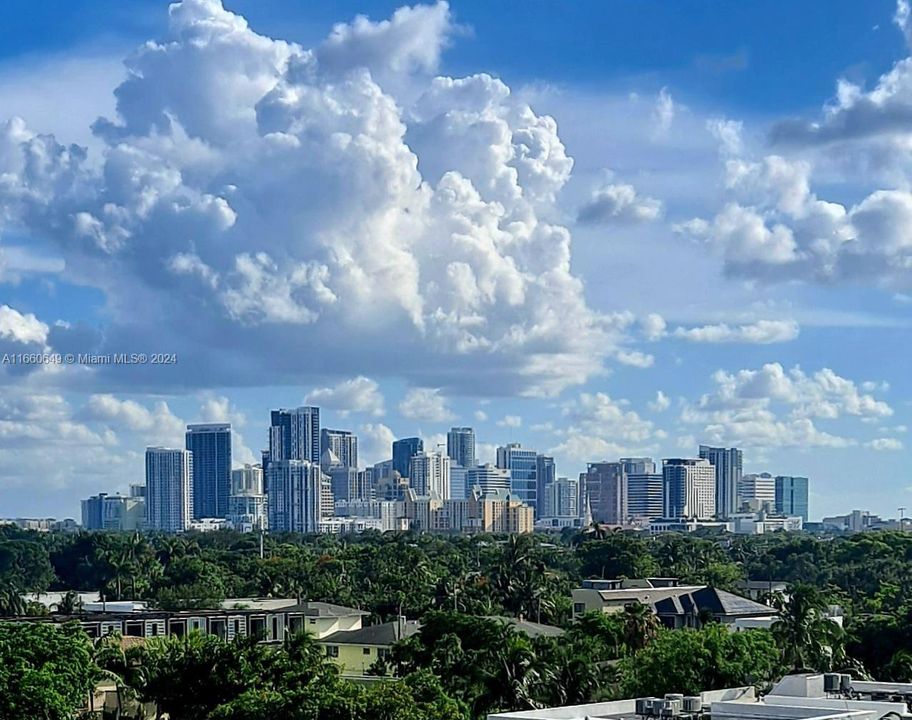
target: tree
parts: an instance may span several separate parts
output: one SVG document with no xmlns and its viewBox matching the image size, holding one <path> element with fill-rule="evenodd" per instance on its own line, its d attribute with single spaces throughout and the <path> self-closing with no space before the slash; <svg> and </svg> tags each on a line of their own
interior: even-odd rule
<svg viewBox="0 0 912 720">
<path fill-rule="evenodd" d="M 735 633 L 716 623 L 699 630 L 688 628 L 676 630 L 661 630 L 653 641 L 632 656 L 621 661 L 622 693 L 625 697 L 662 696 L 671 692 L 694 695 L 706 690 L 745 685 L 763 686 L 778 675 L 781 667 L 779 650 L 769 631 L 755 630 Z"/>
<path fill-rule="evenodd" d="M 72 720 L 86 704 L 89 692 L 93 689 L 99 671 L 92 659 L 92 646 L 85 634 L 78 625 L 70 624 L 61 626 L 48 623 L 0 623 L 0 718 L 40 718 L 44 720 Z"/>
<path fill-rule="evenodd" d="M 827 604 L 825 596 L 817 589 L 807 585 L 797 585 L 790 588 L 788 596 L 779 596 L 774 601 L 781 617 L 772 625 L 772 632 L 781 649 L 783 660 L 790 669 L 798 671 L 823 672 L 838 668 L 845 659 L 843 633 L 841 627 L 826 616 Z"/>
<path fill-rule="evenodd" d="M 630 651 L 634 652 L 643 648 L 655 637 L 659 626 L 658 620 L 650 607 L 642 603 L 633 602 L 626 605 L 623 612 L 624 632 L 624 641 Z"/>
</svg>

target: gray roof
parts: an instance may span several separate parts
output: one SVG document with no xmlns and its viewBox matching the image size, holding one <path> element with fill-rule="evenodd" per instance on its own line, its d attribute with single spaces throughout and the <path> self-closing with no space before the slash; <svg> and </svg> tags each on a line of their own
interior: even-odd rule
<svg viewBox="0 0 912 720">
<path fill-rule="evenodd" d="M 527 620 L 504 616 L 485 616 L 486 619 L 498 621 L 508 624 L 518 631 L 531 638 L 542 637 L 558 637 L 563 635 L 565 631 L 561 628 L 554 626 L 532 622 Z"/>
<path fill-rule="evenodd" d="M 692 590 L 659 600 L 653 604 L 657 614 L 664 615 L 696 614 L 702 612 L 707 612 L 717 616 L 738 617 L 764 617 L 776 614 L 775 610 L 768 606 L 717 588 L 707 586 L 696 590 Z"/>
<path fill-rule="evenodd" d="M 386 623 L 371 625 L 355 630 L 338 631 L 321 639 L 320 644 L 341 644 L 364 645 L 389 646 L 400 640 L 415 634 L 420 628 L 420 624 L 414 621 L 394 621 Z"/>
<path fill-rule="evenodd" d="M 286 612 L 301 613 L 307 616 L 320 617 L 338 617 L 365 616 L 370 614 L 362 610 L 329 603 L 314 601 L 308 601 L 281 608 Z"/>
</svg>

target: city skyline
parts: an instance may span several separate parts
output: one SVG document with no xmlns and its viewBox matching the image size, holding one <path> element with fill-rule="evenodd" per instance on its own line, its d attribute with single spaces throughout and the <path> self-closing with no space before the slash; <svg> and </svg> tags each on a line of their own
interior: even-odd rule
<svg viewBox="0 0 912 720">
<path fill-rule="evenodd" d="M 0 174 L 11 179 L 0 192 L 0 354 L 0 516 L 77 516 L 80 499 L 127 489 L 143 476 L 145 446 L 183 447 L 188 423 L 232 423 L 232 464 L 260 463 L 272 409 L 319 406 L 322 427 L 354 431 L 362 466 L 386 459 L 392 438 L 420 437 L 428 454 L 446 446 L 449 427 L 473 426 L 478 463 L 495 463 L 496 447 L 516 442 L 554 459 L 557 476 L 576 480 L 589 464 L 629 457 L 696 457 L 699 445 L 742 449 L 744 472 L 811 478 L 811 517 L 864 508 L 888 517 L 912 502 L 906 430 L 912 423 L 912 385 L 901 360 L 909 341 L 909 287 L 904 228 L 911 223 L 905 135 L 884 118 L 860 115 L 874 97 L 885 115 L 905 104 L 901 92 L 912 29 L 894 2 L 829 4 L 833 32 L 816 39 L 810 64 L 806 42 L 773 43 L 774 29 L 800 36 L 805 10 L 736 13 L 722 8 L 712 17 L 648 1 L 635 8 L 586 3 L 548 24 L 538 8 L 519 18 L 472 1 L 418 5 L 373 1 L 302 9 L 275 2 L 184 0 L 168 16 L 167 3 L 140 0 L 131 18 L 99 1 L 89 22 L 72 23 L 71 10 L 11 1 L 0 12 Z M 94 356 L 71 365 L 22 361 L 24 357 Z M 577 47 L 592 26 L 603 28 L 604 47 Z M 111 353 L 142 353 L 147 362 L 101 363 Z M 167 49 L 170 64 L 154 63 L 148 39 Z M 43 168 L 22 160 L 33 155 L 50 158 Z M 652 37 L 666 37 L 659 62 Z"/>
</svg>

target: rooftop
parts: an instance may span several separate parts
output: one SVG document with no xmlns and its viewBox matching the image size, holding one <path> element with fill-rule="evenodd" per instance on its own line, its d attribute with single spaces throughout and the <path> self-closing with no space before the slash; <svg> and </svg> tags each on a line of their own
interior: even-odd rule
<svg viewBox="0 0 912 720">
<path fill-rule="evenodd" d="M 705 692 L 693 697 L 666 695 L 665 699 L 645 698 L 494 714 L 488 715 L 488 720 L 650 720 L 658 717 L 691 720 L 706 718 L 713 720 L 880 720 L 888 716 L 896 720 L 912 720 L 912 683 L 885 683 L 854 680 L 849 675 L 831 674 L 802 674 L 786 676 L 765 696 L 758 697 L 753 687 L 739 687 Z"/>
</svg>

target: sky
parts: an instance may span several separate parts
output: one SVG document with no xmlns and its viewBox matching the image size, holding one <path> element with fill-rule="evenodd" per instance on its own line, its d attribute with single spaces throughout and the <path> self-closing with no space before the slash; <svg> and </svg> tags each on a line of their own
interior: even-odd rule
<svg viewBox="0 0 912 720">
<path fill-rule="evenodd" d="M 862 508 L 888 517 L 912 503 L 909 438 L 912 386 L 907 370 L 912 302 L 912 22 L 907 0 L 724 3 L 636 0 L 506 3 L 287 2 L 278 0 L 82 1 L 6 0 L 0 14 L 0 516 L 78 516 L 80 498 L 141 482 L 146 445 L 181 446 L 187 422 L 232 421 L 235 462 L 255 462 L 266 442 L 269 409 L 309 403 L 323 407 L 323 425 L 357 432 L 363 465 L 388 458 L 392 438 L 419 435 L 433 448 L 453 424 L 475 426 L 481 461 L 493 461 L 496 446 L 512 441 L 555 456 L 559 475 L 576 476 L 588 463 L 622 456 L 689 457 L 700 443 L 742 447 L 746 471 L 810 477 L 812 519 Z M 78 355 L 161 354 L 165 364 L 97 365 Z M 76 363 L 23 363 L 22 357 L 70 355 Z"/>
</svg>

